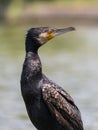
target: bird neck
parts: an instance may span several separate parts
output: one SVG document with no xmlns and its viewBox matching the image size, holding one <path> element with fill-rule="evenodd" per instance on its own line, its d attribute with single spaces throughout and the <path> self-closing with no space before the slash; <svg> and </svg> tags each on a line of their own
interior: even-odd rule
<svg viewBox="0 0 98 130">
<path fill-rule="evenodd" d="M 42 75 L 42 67 L 40 59 L 38 55 L 38 53 L 33 52 L 29 52 L 26 54 L 27 66 L 27 67 L 29 75 L 30 76 L 36 79 L 38 78 L 39 79 Z"/>
<path fill-rule="evenodd" d="M 21 85 L 23 89 L 22 89 L 22 93 L 24 96 L 30 92 L 32 91 L 35 95 L 39 93 L 38 89 L 39 90 L 40 90 L 40 86 L 42 79 L 42 66 L 40 60 L 40 59 L 37 53 L 31 52 L 27 52 L 26 55 L 23 67 L 21 78 Z"/>
<path fill-rule="evenodd" d="M 38 49 L 41 45 L 40 45 L 38 40 L 37 39 L 32 37 L 31 35 L 27 34 L 25 44 L 25 48 L 27 54 L 29 52 L 36 53 L 37 55 Z"/>
</svg>

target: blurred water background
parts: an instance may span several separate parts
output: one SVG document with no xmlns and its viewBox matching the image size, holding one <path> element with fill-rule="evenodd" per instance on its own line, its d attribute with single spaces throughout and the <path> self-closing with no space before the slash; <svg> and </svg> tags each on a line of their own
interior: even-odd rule
<svg viewBox="0 0 98 130">
<path fill-rule="evenodd" d="M 50 41 L 39 50 L 39 53 L 42 61 L 44 73 L 53 80 L 60 85 L 63 86 L 66 91 L 70 93 L 70 94 L 74 99 L 81 112 L 85 130 L 98 130 L 98 68 L 97 70 L 98 64 L 98 1 L 96 0 L 53 0 L 48 1 L 30 0 L 0 0 L 0 130 L 35 130 L 35 129 L 28 118 L 24 104 L 21 96 L 20 85 L 20 79 L 23 61 L 24 61 L 25 53 L 24 46 L 26 31 L 31 27 L 45 26 L 60 27 L 74 26 L 76 29 L 76 31 L 65 34 Z"/>
</svg>

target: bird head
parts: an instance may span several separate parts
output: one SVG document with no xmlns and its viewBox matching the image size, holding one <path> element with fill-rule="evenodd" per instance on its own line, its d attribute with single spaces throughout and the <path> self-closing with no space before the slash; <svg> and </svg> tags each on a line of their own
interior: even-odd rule
<svg viewBox="0 0 98 130">
<path fill-rule="evenodd" d="M 31 47 L 33 50 L 34 52 L 34 48 L 36 51 L 40 46 L 44 44 L 48 41 L 56 36 L 58 36 L 67 32 L 75 30 L 75 28 L 74 27 L 70 27 L 58 29 L 49 27 L 41 27 L 37 28 L 31 28 L 28 32 L 27 34 L 26 47 L 30 49 L 30 46 L 33 46 Z"/>
</svg>

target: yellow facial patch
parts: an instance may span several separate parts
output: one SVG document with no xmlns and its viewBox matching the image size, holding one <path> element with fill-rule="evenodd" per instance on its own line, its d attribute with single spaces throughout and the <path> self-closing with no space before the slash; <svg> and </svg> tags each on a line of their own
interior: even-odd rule
<svg viewBox="0 0 98 130">
<path fill-rule="evenodd" d="M 42 37 L 48 40 L 52 39 L 55 35 L 54 34 L 54 30 L 49 31 L 51 32 L 45 32 L 40 34 L 40 37 Z"/>
<path fill-rule="evenodd" d="M 48 40 L 52 39 L 55 35 L 54 36 L 54 31 L 50 31 L 52 32 L 48 32 L 46 36 L 46 37 Z"/>
</svg>

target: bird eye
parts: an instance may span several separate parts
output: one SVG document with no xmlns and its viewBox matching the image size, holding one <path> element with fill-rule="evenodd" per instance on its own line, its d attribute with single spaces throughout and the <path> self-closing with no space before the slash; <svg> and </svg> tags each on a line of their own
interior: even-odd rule
<svg viewBox="0 0 98 130">
<path fill-rule="evenodd" d="M 50 34 L 56 31 L 56 29 L 52 28 L 54 29 L 51 29 L 48 33 Z"/>
</svg>

